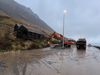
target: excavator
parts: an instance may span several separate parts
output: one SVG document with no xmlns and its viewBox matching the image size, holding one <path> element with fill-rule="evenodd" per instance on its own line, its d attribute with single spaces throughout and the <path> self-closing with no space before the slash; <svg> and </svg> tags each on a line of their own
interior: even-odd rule
<svg viewBox="0 0 100 75">
<path fill-rule="evenodd" d="M 61 47 L 63 44 L 63 35 L 62 35 L 58 33 L 54 32 L 50 37 L 49 35 L 49 39 L 48 43 L 51 47 L 55 48 L 56 47 Z M 64 47 L 69 48 L 71 47 L 71 45 L 75 44 L 75 41 L 71 39 L 65 38 L 64 36 Z"/>
</svg>

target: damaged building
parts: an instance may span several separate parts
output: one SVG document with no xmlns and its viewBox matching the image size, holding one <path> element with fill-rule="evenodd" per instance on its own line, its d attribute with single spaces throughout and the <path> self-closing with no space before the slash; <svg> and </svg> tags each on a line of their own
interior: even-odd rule
<svg viewBox="0 0 100 75">
<path fill-rule="evenodd" d="M 16 32 L 16 37 L 22 39 L 29 40 L 38 39 L 42 39 L 46 37 L 42 34 L 35 32 L 30 31 L 28 28 L 23 25 L 15 24 L 14 29 L 15 34 Z"/>
</svg>

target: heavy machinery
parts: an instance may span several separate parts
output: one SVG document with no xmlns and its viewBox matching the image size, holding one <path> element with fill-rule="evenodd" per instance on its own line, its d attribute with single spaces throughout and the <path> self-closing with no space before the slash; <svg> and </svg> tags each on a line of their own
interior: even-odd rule
<svg viewBox="0 0 100 75">
<path fill-rule="evenodd" d="M 82 49 L 86 50 L 86 39 L 85 38 L 81 38 L 77 40 L 76 45 L 77 49 Z"/>
<path fill-rule="evenodd" d="M 62 35 L 58 33 L 54 32 L 49 38 L 48 44 L 52 47 L 54 48 L 57 47 L 63 47 L 63 44 L 65 48 L 70 48 L 71 46 L 71 45 L 75 44 L 75 41 L 73 39 L 65 38 L 64 36 L 64 44 L 63 41 L 63 35 Z"/>
<path fill-rule="evenodd" d="M 64 47 L 66 47 L 70 48 L 71 46 L 72 45 L 76 43 L 74 42 L 69 40 L 64 42 Z"/>
</svg>

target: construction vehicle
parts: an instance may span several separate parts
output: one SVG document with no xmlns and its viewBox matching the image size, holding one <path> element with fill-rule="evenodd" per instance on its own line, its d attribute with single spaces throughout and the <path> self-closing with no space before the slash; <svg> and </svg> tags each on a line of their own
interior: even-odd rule
<svg viewBox="0 0 100 75">
<path fill-rule="evenodd" d="M 76 45 L 77 49 L 82 49 L 86 50 L 86 39 L 82 38 L 81 38 L 77 40 Z"/>
<path fill-rule="evenodd" d="M 71 46 L 71 45 L 75 44 L 75 42 L 70 40 L 66 40 L 68 41 L 64 41 L 64 47 L 66 47 L 70 48 Z"/>
<path fill-rule="evenodd" d="M 56 47 L 62 47 L 63 45 L 63 35 L 62 35 L 58 33 L 54 32 L 49 38 L 49 42 L 48 40 L 49 43 L 48 43 L 51 47 L 55 48 Z M 75 41 L 73 39 L 65 38 L 64 36 L 64 47 L 66 48 L 70 48 L 72 44 L 75 44 Z"/>
</svg>

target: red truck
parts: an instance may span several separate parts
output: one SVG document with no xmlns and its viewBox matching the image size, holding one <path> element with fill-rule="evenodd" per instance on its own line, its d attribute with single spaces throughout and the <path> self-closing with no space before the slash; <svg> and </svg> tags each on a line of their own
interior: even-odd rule
<svg viewBox="0 0 100 75">
<path fill-rule="evenodd" d="M 50 42 L 48 44 L 53 47 L 61 47 L 63 44 L 63 35 L 62 35 L 58 33 L 54 32 L 49 38 L 50 39 L 54 38 L 60 41 L 56 43 Z M 64 47 L 71 47 L 72 44 L 75 44 L 74 40 L 70 39 L 64 37 Z"/>
<path fill-rule="evenodd" d="M 71 47 L 71 45 L 75 44 L 75 42 L 69 41 L 65 42 L 64 43 L 64 47 Z"/>
</svg>

